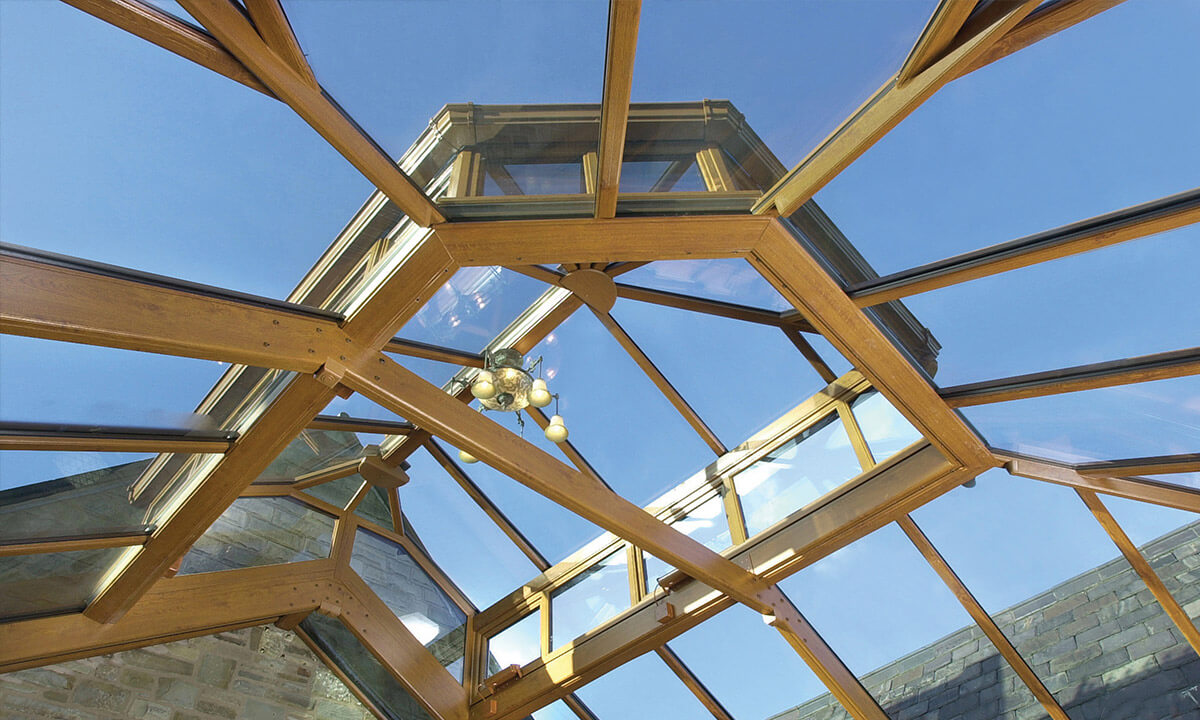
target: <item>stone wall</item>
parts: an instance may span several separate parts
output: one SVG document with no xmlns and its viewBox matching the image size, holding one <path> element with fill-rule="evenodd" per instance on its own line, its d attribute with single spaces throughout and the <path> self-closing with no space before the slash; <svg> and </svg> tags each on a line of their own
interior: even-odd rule
<svg viewBox="0 0 1200 720">
<path fill-rule="evenodd" d="M 1124 558 L 1118 558 L 995 615 L 998 625 L 1073 720 L 1200 720 L 1200 660 Z M 1045 712 L 978 628 L 971 625 L 861 678 L 863 683 L 893 720 L 982 720 L 1044 718 Z M 1146 557 L 1193 620 L 1200 618 L 1200 524 L 1194 522 L 1143 547 Z M 827 694 L 771 718 L 775 720 L 838 720 L 851 717 Z"/>
<path fill-rule="evenodd" d="M 7 720 L 234 720 L 366 720 L 374 717 L 295 634 L 269 626 L 208 636 L 0 675 L 0 718 Z"/>
</svg>

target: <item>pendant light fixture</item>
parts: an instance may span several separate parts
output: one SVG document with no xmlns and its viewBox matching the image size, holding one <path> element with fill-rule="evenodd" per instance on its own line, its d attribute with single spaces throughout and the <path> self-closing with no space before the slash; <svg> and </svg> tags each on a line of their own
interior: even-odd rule
<svg viewBox="0 0 1200 720">
<path fill-rule="evenodd" d="M 534 378 L 534 371 L 540 371 L 542 357 L 538 358 L 526 367 L 524 355 L 514 348 L 504 348 L 487 353 L 483 369 L 476 373 L 470 384 L 470 393 L 479 401 L 481 411 L 514 412 L 522 429 L 524 424 L 519 412 L 527 407 L 544 408 L 555 402 L 555 412 L 544 432 L 545 438 L 556 443 L 564 442 L 569 434 L 564 421 L 557 408 L 558 395 L 550 392 L 546 380 L 541 377 Z M 465 463 L 475 463 L 479 460 L 464 450 L 459 450 L 459 459 Z"/>
</svg>

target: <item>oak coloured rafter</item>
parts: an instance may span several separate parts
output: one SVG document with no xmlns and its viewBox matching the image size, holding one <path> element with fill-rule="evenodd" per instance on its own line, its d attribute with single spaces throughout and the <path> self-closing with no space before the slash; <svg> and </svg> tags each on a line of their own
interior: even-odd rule
<svg viewBox="0 0 1200 720">
<path fill-rule="evenodd" d="M 280 0 L 243 0 L 244 6 L 249 14 L 255 28 L 266 43 L 306 84 L 319 91 L 320 87 L 314 74 L 305 57 Z"/>
<path fill-rule="evenodd" d="M 154 428 L 78 425 L 0 421 L 0 450 L 95 452 L 133 452 L 226 453 L 237 439 L 237 433 L 191 430 L 184 428 Z"/>
<path fill-rule="evenodd" d="M 1137 477 L 1111 477 L 1082 475 L 1072 466 L 1037 458 L 1032 458 L 996 449 L 997 462 L 1001 462 L 1010 474 L 1076 488 L 1187 511 L 1200 514 L 1200 490 L 1180 485 L 1175 485 Z"/>
<path fill-rule="evenodd" d="M 1124 477 L 1146 475 L 1156 475 L 1200 472 L 1200 453 L 1123 459 L 1079 464 L 1075 466 L 1076 472 L 1086 477 Z"/>
<path fill-rule="evenodd" d="M 600 123 L 600 133 L 597 162 L 595 218 L 615 217 L 628 119 L 641 6 L 641 0 L 610 0 Z"/>
<path fill-rule="evenodd" d="M 896 86 L 903 86 L 941 57 L 951 44 L 976 6 L 975 0 L 940 0 L 939 4 L 897 74 Z"/>
</svg>

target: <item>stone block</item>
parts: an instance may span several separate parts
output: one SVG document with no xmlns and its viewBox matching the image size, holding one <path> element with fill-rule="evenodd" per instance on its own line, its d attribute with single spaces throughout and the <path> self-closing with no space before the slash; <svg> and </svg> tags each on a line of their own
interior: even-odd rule
<svg viewBox="0 0 1200 720">
<path fill-rule="evenodd" d="M 228 688 L 236 663 L 233 659 L 214 654 L 208 654 L 201 659 L 196 679 L 203 684 L 222 689 Z"/>
<path fill-rule="evenodd" d="M 87 708 L 92 708 L 117 713 L 124 712 L 130 702 L 131 694 L 129 690 L 113 684 L 87 680 L 81 683 L 75 690 L 72 700 L 77 704 Z"/>
</svg>

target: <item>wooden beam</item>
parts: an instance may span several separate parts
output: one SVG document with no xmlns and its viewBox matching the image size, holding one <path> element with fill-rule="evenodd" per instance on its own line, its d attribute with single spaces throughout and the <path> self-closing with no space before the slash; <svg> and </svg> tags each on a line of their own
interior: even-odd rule
<svg viewBox="0 0 1200 720">
<path fill-rule="evenodd" d="M 159 580 L 123 618 L 113 624 L 98 624 L 79 614 L 58 616 L 0 624 L 0 672 L 7 672 L 213 633 L 226 628 L 252 626 L 273 622 L 283 616 L 318 607 L 326 595 L 336 591 L 331 562 L 326 559 L 182 576 Z"/>
<path fill-rule="evenodd" d="M 11 334 L 305 372 L 315 371 L 327 356 L 340 350 L 343 334 L 335 320 L 298 308 L 292 313 L 287 303 L 276 303 L 280 308 L 245 299 L 234 293 L 213 288 L 206 290 L 167 278 L 156 284 L 141 276 L 119 277 L 70 258 L 25 251 L 13 246 L 3 246 L 0 259 L 0 332 Z M 179 287 L 166 286 L 178 282 Z"/>
<path fill-rule="evenodd" d="M 794 513 L 743 544 L 722 553 L 768 582 L 777 582 L 895 520 L 899 514 L 910 512 L 938 495 L 960 485 L 969 475 L 949 462 L 933 447 L 923 444 L 897 454 L 825 499 Z M 734 604 L 731 599 L 697 582 L 684 580 L 666 594 L 661 590 L 568 644 L 525 666 L 523 676 L 494 695 L 497 705 L 493 715 L 482 702 L 472 705 L 472 718 L 479 720 L 517 720 L 616 667 L 667 642 Z M 677 608 L 676 619 L 663 623 L 656 607 L 667 601 Z"/>
<path fill-rule="evenodd" d="M 75 425 L 0 421 L 0 450 L 50 451 L 71 452 L 226 453 L 237 439 L 237 433 L 223 433 L 171 428 L 140 428 L 132 427 Z"/>
<path fill-rule="evenodd" d="M 963 607 L 1042 706 L 1052 720 L 1070 720 L 1063 709 L 1020 654 L 958 576 L 940 553 L 910 516 L 906 515 L 896 521 L 914 545 L 959 601 Z"/>
<path fill-rule="evenodd" d="M 541 572 L 551 567 L 548 561 L 542 554 L 489 498 L 486 494 L 446 452 L 438 443 L 431 438 L 425 444 L 429 452 L 438 463 L 497 526 L 526 556 Z"/>
<path fill-rule="evenodd" d="M 399 168 L 391 158 L 368 137 L 327 97 L 311 85 L 272 50 L 233 3 L 208 0 L 181 0 L 180 4 L 207 28 L 220 43 L 232 53 L 281 99 L 290 106 L 391 200 L 414 222 L 422 227 L 445 222 L 445 218 L 431 200 Z"/>
<path fill-rule="evenodd" d="M 886 714 L 854 674 L 828 645 L 781 589 L 776 586 L 773 590 L 773 611 L 763 619 L 778 631 L 851 716 L 857 720 L 889 720 Z"/>
<path fill-rule="evenodd" d="M 1200 347 L 1183 350 L 1034 373 L 995 380 L 948 387 L 940 390 L 939 395 L 952 407 L 965 407 L 1103 388 L 1200 374 Z"/>
<path fill-rule="evenodd" d="M 149 536 L 149 532 L 121 532 L 117 533 L 104 533 L 66 537 L 39 538 L 20 541 L 0 540 L 0 557 L 9 557 L 23 555 L 65 552 L 135 546 L 144 544 Z"/>
<path fill-rule="evenodd" d="M 749 254 L 766 228 L 768 219 L 759 216 L 710 216 L 585 219 L 494 221 L 444 224 L 436 228 L 437 235 L 459 266 L 556 264 L 740 257 Z"/>
<path fill-rule="evenodd" d="M 957 77 L 970 73 L 1113 7 L 1119 4 L 1124 0 L 1058 0 L 1045 3 L 973 60 L 962 67 L 958 72 Z"/>
<path fill-rule="evenodd" d="M 182 20 L 149 4 L 135 0 L 63 0 L 68 4 L 191 61 L 271 97 L 275 96 L 257 77 L 210 35 Z"/>
<path fill-rule="evenodd" d="M 243 434 L 235 445 L 206 477 L 198 481 L 196 488 L 173 515 L 157 528 L 138 554 L 121 569 L 84 612 L 88 618 L 103 623 L 112 622 L 123 615 L 162 575 L 169 565 L 189 548 L 243 491 L 287 446 L 315 414 L 333 399 L 333 391 L 310 376 L 301 375 L 294 379 L 267 408 L 260 419 Z"/>
<path fill-rule="evenodd" d="M 817 330 L 861 372 L 926 437 L 950 457 L 967 467 L 978 470 L 994 464 L 992 455 L 972 429 L 944 402 L 926 379 L 853 302 L 813 256 L 799 244 L 785 225 L 775 219 L 750 260 L 793 306 L 812 321 Z"/>
<path fill-rule="evenodd" d="M 456 400 L 380 353 L 376 358 L 348 369 L 347 382 L 357 391 L 373 401 L 403 415 L 439 437 L 588 520 L 644 548 L 691 575 L 760 611 L 765 605 L 756 596 L 764 587 L 755 577 L 617 495 L 595 479 L 569 467 Z"/>
<path fill-rule="evenodd" d="M 474 353 L 396 337 L 390 340 L 383 348 L 387 352 L 468 367 L 484 368 L 484 356 L 480 353 Z"/>
<path fill-rule="evenodd" d="M 805 331 L 812 332 L 811 326 L 805 320 L 795 324 L 785 322 L 778 311 L 770 310 L 744 305 L 621 283 L 616 283 L 618 297 L 632 300 L 759 324 L 781 327 L 785 325 Z"/>
<path fill-rule="evenodd" d="M 641 0 L 610 0 L 601 114 L 598 159 L 598 176 L 595 211 L 595 218 L 611 218 L 615 216 L 625 141 L 641 7 Z"/>
<path fill-rule="evenodd" d="M 1116 460 L 1081 464 L 1074 469 L 1081 475 L 1087 477 L 1127 477 L 1131 476 L 1188 473 L 1200 472 L 1200 453 L 1166 456 L 1148 457 Z"/>
<path fill-rule="evenodd" d="M 785 217 L 795 212 L 819 190 L 926 100 L 1014 27 L 1039 4 L 1041 0 L 1024 0 L 1019 3 L 997 2 L 989 5 L 971 18 L 961 32 L 956 45 L 941 58 L 902 87 L 890 81 L 881 88 L 833 133 L 773 186 L 754 206 L 753 213 L 774 213 Z"/>
<path fill-rule="evenodd" d="M 412 424 L 407 422 L 324 415 L 317 415 L 305 428 L 309 430 L 314 430 L 348 432 L 390 435 L 408 435 L 416 429 Z"/>
<path fill-rule="evenodd" d="M 997 451 L 997 458 L 1010 474 L 1096 492 L 1178 509 L 1200 514 L 1200 490 L 1141 478 L 1104 477 L 1084 476 L 1069 466 L 1038 459 Z"/>
<path fill-rule="evenodd" d="M 978 250 L 852 285 L 847 290 L 859 307 L 867 307 L 952 285 L 1164 232 L 1200 222 L 1200 187 L 1185 192 Z"/>
<path fill-rule="evenodd" d="M 320 87 L 294 33 L 280 0 L 244 0 L 244 5 L 250 16 L 255 28 L 271 50 L 281 59 L 307 84 L 312 88 L 319 91 Z"/>
<path fill-rule="evenodd" d="M 715 454 L 719 456 L 726 454 L 728 450 L 714 432 L 690 405 L 624 329 L 609 313 L 600 312 L 593 309 L 593 313 L 646 375 Z"/>
<path fill-rule="evenodd" d="M 896 85 L 901 88 L 943 56 L 950 46 L 977 4 L 974 0 L 941 0 L 919 38 L 905 60 L 897 76 Z"/>
<path fill-rule="evenodd" d="M 342 579 L 346 592 L 338 609 L 338 617 L 406 689 L 412 697 L 439 720 L 467 720 L 468 697 L 466 691 L 426 648 L 414 637 L 392 611 L 366 584 L 358 575 L 350 571 Z"/>
<path fill-rule="evenodd" d="M 664 644 L 655 651 L 667 666 L 693 694 L 696 698 L 713 716 L 717 720 L 735 720 L 715 696 L 670 647 Z"/>
<path fill-rule="evenodd" d="M 1200 655 L 1200 631 L 1170 592 L 1146 559 L 1126 534 L 1095 492 L 1076 488 L 1076 491 L 1129 563 L 1137 573 L 1196 653 Z"/>
<path fill-rule="evenodd" d="M 612 488 L 569 440 L 557 444 L 559 448 L 577 469 L 602 483 L 605 487 Z M 541 409 L 531 406 L 527 406 L 526 411 L 544 432 L 549 425 L 550 420 Z"/>
</svg>

